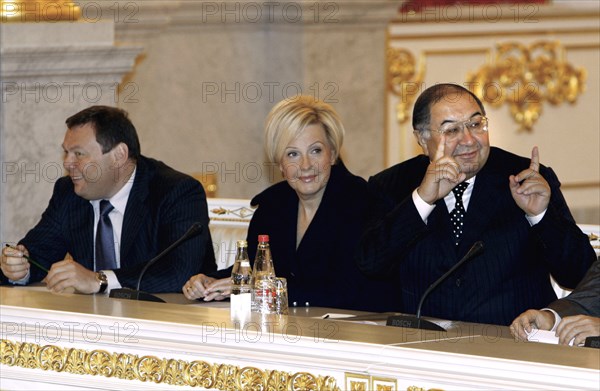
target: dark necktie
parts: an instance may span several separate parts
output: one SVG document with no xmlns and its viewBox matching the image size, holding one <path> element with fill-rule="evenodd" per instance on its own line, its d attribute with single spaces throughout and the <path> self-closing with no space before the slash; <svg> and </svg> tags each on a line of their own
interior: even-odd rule
<svg viewBox="0 0 600 391">
<path fill-rule="evenodd" d="M 96 238 L 95 257 L 96 255 L 96 270 L 112 270 L 117 268 L 112 224 L 110 219 L 109 214 L 114 208 L 107 199 L 100 201 L 100 215 L 97 227 Z"/>
<path fill-rule="evenodd" d="M 463 222 L 466 211 L 463 204 L 462 196 L 469 184 L 468 182 L 463 182 L 452 189 L 456 199 L 455 207 L 450 214 L 452 225 L 455 243 L 457 245 L 459 244 L 463 231 Z"/>
</svg>

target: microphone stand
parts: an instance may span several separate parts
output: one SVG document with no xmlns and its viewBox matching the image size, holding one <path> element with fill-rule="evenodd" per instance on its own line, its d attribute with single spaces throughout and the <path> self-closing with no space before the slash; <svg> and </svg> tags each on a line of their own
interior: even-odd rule
<svg viewBox="0 0 600 391">
<path fill-rule="evenodd" d="M 146 264 L 140 273 L 137 283 L 136 289 L 124 288 L 110 290 L 109 298 L 118 298 L 132 300 L 145 301 L 160 302 L 165 303 L 164 300 L 154 295 L 141 291 L 140 290 L 141 280 L 148 269 L 155 263 L 181 244 L 181 243 L 200 232 L 203 227 L 199 222 L 195 222 L 184 235 L 156 256 L 148 262 Z"/>
<path fill-rule="evenodd" d="M 420 301 L 417 308 L 416 316 L 410 315 L 398 315 L 388 317 L 386 325 L 398 327 L 422 329 L 440 331 L 446 331 L 444 328 L 428 320 L 421 318 L 421 310 L 425 300 L 431 292 L 467 261 L 480 254 L 484 250 L 484 245 L 482 241 L 477 241 L 470 249 L 466 255 L 443 275 L 430 285 L 421 297 Z"/>
</svg>

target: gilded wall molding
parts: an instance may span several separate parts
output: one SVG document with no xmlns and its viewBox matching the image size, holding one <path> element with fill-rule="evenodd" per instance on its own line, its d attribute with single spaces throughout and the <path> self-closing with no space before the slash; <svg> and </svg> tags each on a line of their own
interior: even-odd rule
<svg viewBox="0 0 600 391">
<path fill-rule="evenodd" d="M 421 91 L 420 86 L 424 77 L 424 72 L 425 62 L 422 55 L 418 62 L 415 57 L 409 50 L 402 48 L 387 48 L 386 54 L 388 81 L 388 87 L 393 94 L 397 96 L 399 101 L 396 107 L 396 118 L 399 124 L 404 124 L 410 117 L 410 109 L 417 96 Z"/>
<path fill-rule="evenodd" d="M 237 217 L 228 218 L 224 217 L 213 218 L 217 220 L 226 221 L 246 221 L 250 220 L 254 213 L 254 210 L 246 207 L 241 207 L 233 209 L 225 208 L 219 205 L 219 207 L 211 209 L 210 212 L 216 215 L 221 216 L 232 215 Z"/>
<path fill-rule="evenodd" d="M 25 368 L 85 375 L 99 376 L 179 386 L 188 386 L 231 391 L 236 390 L 264 390 L 283 391 L 303 390 L 340 391 L 335 378 L 328 376 L 320 376 L 305 372 L 293 373 L 275 370 L 263 370 L 252 367 L 242 367 L 226 364 L 213 364 L 203 361 L 187 361 L 175 359 L 162 359 L 155 356 L 142 356 L 126 353 L 112 353 L 102 350 L 88 350 L 15 342 L 3 339 L 0 342 L 0 364 Z"/>
<path fill-rule="evenodd" d="M 565 48 L 557 41 L 540 41 L 527 45 L 516 42 L 501 43 L 497 45 L 495 59 L 467 76 L 467 83 L 474 93 L 485 102 L 497 107 L 505 104 L 509 106 L 512 117 L 520 126 L 521 130 L 531 131 L 543 112 L 543 104 L 548 103 L 555 106 L 565 103 L 574 104 L 585 89 L 586 72 L 585 68 L 577 68 L 566 61 Z"/>
</svg>

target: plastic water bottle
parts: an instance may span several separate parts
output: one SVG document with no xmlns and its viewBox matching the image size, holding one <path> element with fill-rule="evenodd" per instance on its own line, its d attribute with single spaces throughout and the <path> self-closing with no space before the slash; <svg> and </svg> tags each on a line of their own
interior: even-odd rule
<svg viewBox="0 0 600 391">
<path fill-rule="evenodd" d="M 258 235 L 258 243 L 257 252 L 253 270 L 254 282 L 252 293 L 252 312 L 256 312 L 268 314 L 274 312 L 274 308 L 276 291 L 275 280 L 275 271 L 271 254 L 268 235 Z"/>
<path fill-rule="evenodd" d="M 252 302 L 252 297 L 253 277 L 247 250 L 248 245 L 246 240 L 238 240 L 236 243 L 236 253 L 235 262 L 233 266 L 231 277 L 231 291 L 230 304 L 231 314 L 242 316 L 251 312 Z"/>
</svg>

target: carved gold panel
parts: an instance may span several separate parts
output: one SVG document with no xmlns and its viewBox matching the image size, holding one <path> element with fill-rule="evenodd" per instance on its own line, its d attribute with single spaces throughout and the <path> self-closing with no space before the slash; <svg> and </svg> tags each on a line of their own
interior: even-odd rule
<svg viewBox="0 0 600 391">
<path fill-rule="evenodd" d="M 370 391 L 370 376 L 366 375 L 350 373 L 345 373 L 345 391 Z"/>
<path fill-rule="evenodd" d="M 520 126 L 521 130 L 531 131 L 542 114 L 544 103 L 559 105 L 565 103 L 574 104 L 585 89 L 586 69 L 578 68 L 566 61 L 565 50 L 558 41 L 539 41 L 528 45 L 515 42 L 501 43 L 497 45 L 495 58 L 487 64 L 467 76 L 467 83 L 474 93 L 485 102 L 497 107 L 505 104 L 509 106 L 512 117 Z"/>
<path fill-rule="evenodd" d="M 405 123 L 410 117 L 410 110 L 414 101 L 420 92 L 420 85 L 423 80 L 425 62 L 422 57 L 417 61 L 415 57 L 409 50 L 402 48 L 388 48 L 386 52 L 388 84 L 388 87 L 391 92 L 398 97 L 399 102 L 396 107 L 396 116 L 399 124 Z"/>
<path fill-rule="evenodd" d="M 396 379 L 392 378 L 388 378 L 347 372 L 345 375 L 345 391 L 398 391 L 398 383 Z M 445 391 L 441 389 L 428 389 L 416 386 L 410 386 L 405 389 L 408 391 Z"/>
<path fill-rule="evenodd" d="M 387 378 L 376 377 L 372 377 L 371 382 L 371 389 L 374 391 L 397 391 L 397 383 L 395 379 Z"/>
<path fill-rule="evenodd" d="M 293 373 L 275 370 L 263 370 L 252 367 L 240 367 L 227 364 L 213 364 L 203 361 L 188 361 L 122 353 L 112 353 L 102 350 L 89 351 L 82 349 L 64 348 L 51 345 L 42 346 L 37 344 L 14 342 L 2 338 L 0 342 L 0 364 L 25 368 L 85 375 L 99 376 L 181 386 L 201 387 L 210 389 L 231 390 L 312 391 L 340 391 L 335 378 L 328 376 L 320 376 L 305 372 Z"/>
</svg>

